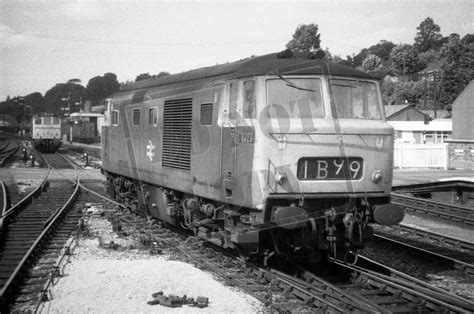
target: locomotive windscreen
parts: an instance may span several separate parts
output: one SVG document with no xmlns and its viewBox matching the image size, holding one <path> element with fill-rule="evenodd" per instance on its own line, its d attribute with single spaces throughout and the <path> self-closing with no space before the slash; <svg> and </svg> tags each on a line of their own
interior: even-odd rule
<svg viewBox="0 0 474 314">
<path fill-rule="evenodd" d="M 307 79 L 273 79 L 267 81 L 267 92 L 268 116 L 272 118 L 324 118 L 324 111 L 321 88 L 321 81 L 315 78 Z"/>
<path fill-rule="evenodd" d="M 332 91 L 331 96 L 332 98 L 333 108 L 337 113 L 337 118 L 348 119 L 363 119 L 380 120 L 382 117 L 377 90 L 376 84 L 372 82 L 351 80 L 331 79 L 330 82 Z"/>
</svg>

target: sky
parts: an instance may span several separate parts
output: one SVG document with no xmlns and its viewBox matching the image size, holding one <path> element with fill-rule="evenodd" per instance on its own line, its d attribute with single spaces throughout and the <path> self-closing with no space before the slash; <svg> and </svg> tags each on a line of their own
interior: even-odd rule
<svg viewBox="0 0 474 314">
<path fill-rule="evenodd" d="M 462 37 L 468 33 L 474 33 L 474 1 L 450 0 L 440 1 L 416 0 L 412 1 L 354 0 L 350 1 L 334 0 L 276 2 L 272 1 L 194 1 L 180 2 L 149 0 L 0 0 L 0 101 L 19 95 L 24 96 L 34 92 L 44 93 L 58 83 L 64 83 L 73 78 L 80 79 L 85 87 L 91 78 L 111 72 L 116 74 L 119 82 L 132 81 L 141 73 L 157 74 L 162 71 L 177 73 L 202 67 L 234 61 L 254 55 L 261 55 L 283 50 L 299 24 L 317 23 L 321 37 L 321 48 L 328 48 L 331 54 L 345 57 L 386 39 L 396 44 L 405 43 L 412 44 L 417 32 L 416 28 L 426 17 L 430 17 L 440 26 L 443 37 L 456 32 Z"/>
</svg>

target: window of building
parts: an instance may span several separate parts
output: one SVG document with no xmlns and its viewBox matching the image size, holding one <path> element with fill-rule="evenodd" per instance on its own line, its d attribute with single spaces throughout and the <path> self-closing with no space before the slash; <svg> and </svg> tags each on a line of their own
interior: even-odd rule
<svg viewBox="0 0 474 314">
<path fill-rule="evenodd" d="M 140 111 L 142 110 L 138 109 L 133 109 L 132 119 L 133 123 L 133 125 L 140 125 Z"/>
<path fill-rule="evenodd" d="M 235 119 L 237 118 L 237 114 L 238 94 L 238 83 L 236 82 L 230 84 L 230 90 L 229 109 L 229 119 Z"/>
<path fill-rule="evenodd" d="M 53 125 L 59 125 L 60 123 L 60 119 L 56 117 L 53 117 Z"/>
<path fill-rule="evenodd" d="M 243 83 L 244 89 L 244 93 L 243 112 L 244 118 L 247 119 L 256 118 L 256 113 L 255 94 L 254 81 L 247 81 Z"/>
<path fill-rule="evenodd" d="M 113 125 L 118 125 L 119 121 L 119 114 L 118 110 L 113 110 L 111 113 L 111 120 Z"/>
<path fill-rule="evenodd" d="M 157 125 L 158 123 L 158 108 L 154 107 L 149 109 L 149 124 L 152 125 Z"/>
<path fill-rule="evenodd" d="M 428 132 L 425 132 L 424 138 L 424 142 L 427 143 L 434 143 L 435 141 L 435 136 L 434 132 L 430 131 L 426 131 Z"/>
<path fill-rule="evenodd" d="M 41 118 L 36 118 L 34 121 L 36 125 L 41 125 L 42 123 L 42 122 Z"/>
<path fill-rule="evenodd" d="M 200 121 L 201 125 L 212 125 L 213 109 L 213 104 L 211 103 L 207 103 L 205 104 L 201 104 L 200 117 Z"/>
</svg>

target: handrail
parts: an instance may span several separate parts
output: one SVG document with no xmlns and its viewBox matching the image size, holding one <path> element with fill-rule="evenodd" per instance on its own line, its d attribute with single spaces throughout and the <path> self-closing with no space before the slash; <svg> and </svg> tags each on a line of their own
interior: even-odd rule
<svg viewBox="0 0 474 314">
<path fill-rule="evenodd" d="M 39 245 L 47 233 L 48 233 L 52 230 L 51 226 L 52 227 L 58 219 L 73 202 L 77 197 L 79 193 L 80 189 L 79 183 L 77 180 L 75 189 L 73 193 L 64 206 L 60 210 L 53 214 L 50 221 L 37 238 L 28 251 L 24 256 L 0 291 L 0 300 L 4 300 L 7 292 L 11 288 L 14 281 L 20 272 L 21 270 L 35 250 L 39 247 Z"/>
<path fill-rule="evenodd" d="M 2 192 L 3 198 L 3 204 L 1 212 L 1 217 L 3 217 L 3 216 L 6 211 L 8 207 L 8 200 L 6 187 L 4 181 L 0 179 L 0 184 Z M 1 231 L 2 220 L 0 217 L 0 229 Z"/>
</svg>

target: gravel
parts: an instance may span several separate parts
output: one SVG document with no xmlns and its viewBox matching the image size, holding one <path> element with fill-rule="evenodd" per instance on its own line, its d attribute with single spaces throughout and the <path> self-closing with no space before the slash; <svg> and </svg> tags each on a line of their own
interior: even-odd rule
<svg viewBox="0 0 474 314">
<path fill-rule="evenodd" d="M 244 312 L 249 313 L 262 312 L 263 306 L 258 300 L 242 292 L 227 286 L 216 280 L 211 275 L 200 270 L 191 265 L 179 261 L 171 260 L 165 255 L 152 255 L 147 251 L 135 249 L 139 246 L 132 237 L 120 237 L 112 232 L 112 225 L 105 219 L 93 214 L 88 223 L 89 237 L 80 239 L 79 243 L 74 249 L 73 254 L 63 270 L 64 275 L 54 286 L 50 293 L 51 301 L 44 303 L 39 312 L 44 313 L 152 313 L 177 312 L 222 313 Z M 152 293 L 162 292 L 166 295 L 186 296 L 195 299 L 200 296 L 209 298 L 209 306 L 203 309 L 186 305 L 176 308 L 171 308 L 160 305 L 150 305 L 146 302 L 153 300 Z"/>
</svg>

